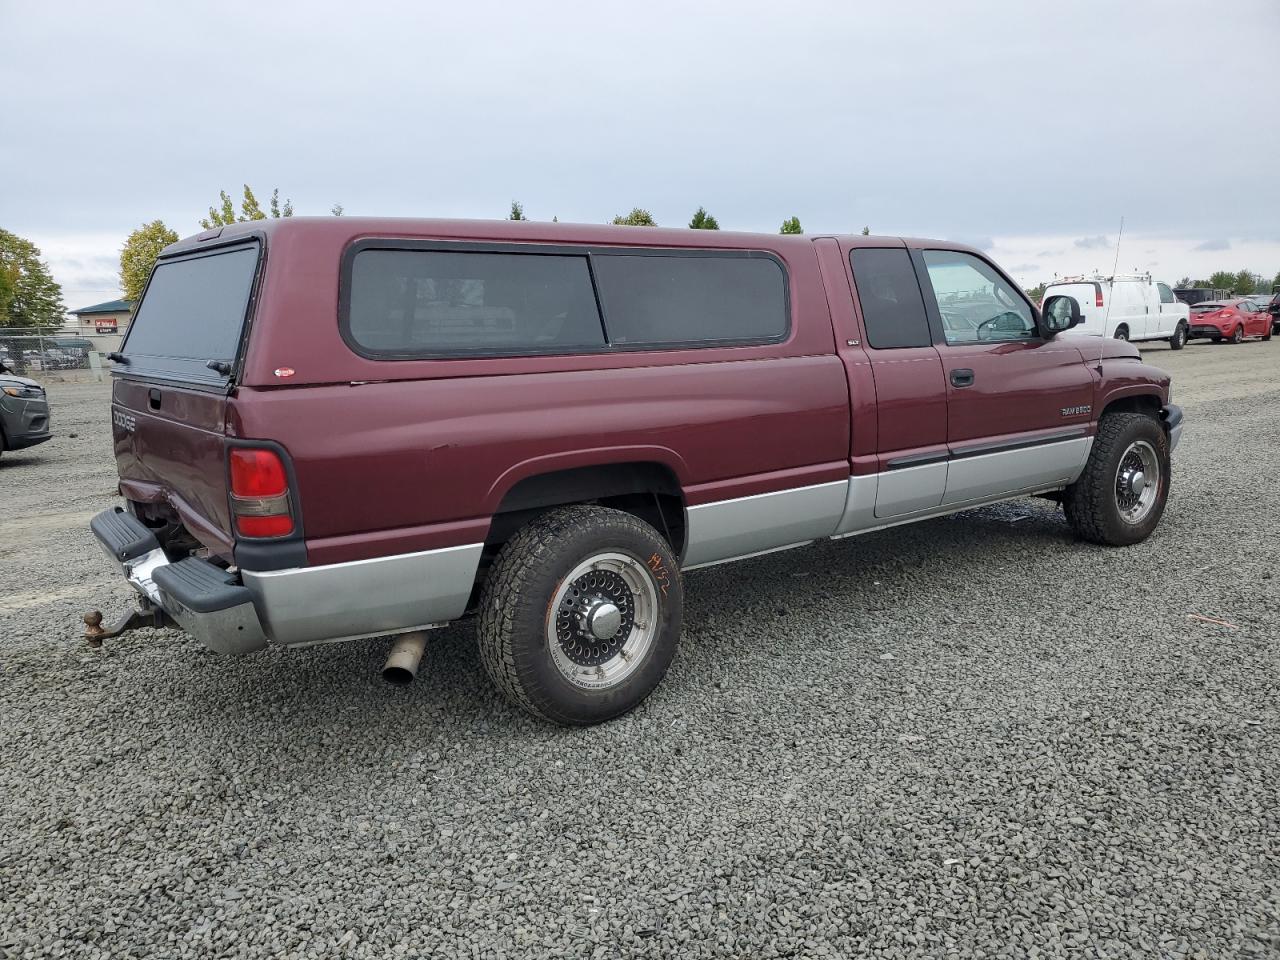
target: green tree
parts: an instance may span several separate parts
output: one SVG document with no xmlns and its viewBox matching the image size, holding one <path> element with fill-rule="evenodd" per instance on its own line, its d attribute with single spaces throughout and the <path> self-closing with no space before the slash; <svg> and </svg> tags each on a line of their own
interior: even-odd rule
<svg viewBox="0 0 1280 960">
<path fill-rule="evenodd" d="M 523 206 L 519 201 L 513 200 L 511 206 L 509 215 L 507 219 L 514 221 L 523 221 L 527 220 L 523 210 Z"/>
<path fill-rule="evenodd" d="M 244 183 L 240 215 L 236 215 L 231 197 L 224 191 L 220 191 L 220 203 L 218 207 L 210 207 L 208 218 L 200 220 L 201 225 L 205 230 L 238 222 L 266 219 L 268 215 L 263 212 L 257 199 L 250 187 Z M 269 204 L 271 218 L 290 217 L 294 215 L 291 200 L 286 199 L 282 207 L 279 202 L 278 189 L 274 189 Z"/>
<path fill-rule="evenodd" d="M 630 213 L 624 216 L 622 215 L 615 216 L 612 221 L 613 225 L 657 226 L 656 222 L 648 211 L 637 207 L 632 209 Z"/>
<path fill-rule="evenodd" d="M 1028 297 L 1034 303 L 1040 303 L 1044 295 L 1046 288 L 1046 284 L 1042 282 L 1038 285 L 1032 288 L 1026 289 L 1024 291 Z"/>
<path fill-rule="evenodd" d="M 690 229 L 698 229 L 719 230 L 719 224 L 715 217 L 707 213 L 704 208 L 700 206 L 693 216 L 689 224 Z"/>
<path fill-rule="evenodd" d="M 26 327 L 39 326 L 61 326 L 65 312 L 60 284 L 54 281 L 47 265 L 42 261 L 40 251 L 33 243 L 0 228 L 0 326 Z"/>
<path fill-rule="evenodd" d="M 331 208 L 331 214 L 336 217 L 340 217 L 344 215 L 344 209 L 343 205 L 339 203 L 335 203 Z"/>
<path fill-rule="evenodd" d="M 1192 287 L 1195 284 L 1190 276 L 1183 276 L 1175 285 L 1175 289 L 1184 289 Z"/>
<path fill-rule="evenodd" d="M 6 261 L 0 260 L 0 325 L 4 324 L 8 315 L 8 308 L 15 295 L 17 272 L 16 266 L 11 267 Z"/>
<path fill-rule="evenodd" d="M 798 217 L 793 216 L 783 221 L 780 231 L 781 234 L 804 234 Z"/>
<path fill-rule="evenodd" d="M 1257 276 L 1250 271 L 1246 269 L 1238 272 L 1232 288 L 1235 293 L 1242 295 L 1249 295 L 1254 293 L 1257 288 L 1258 282 L 1261 278 Z"/>
<path fill-rule="evenodd" d="M 140 297 L 151 271 L 160 252 L 166 246 L 179 240 L 178 234 L 166 226 L 162 220 L 157 219 L 141 226 L 130 234 L 121 250 L 120 261 L 120 283 L 126 300 L 135 301 Z"/>
<path fill-rule="evenodd" d="M 864 226 L 861 231 L 861 235 L 866 236 L 870 236 L 870 230 L 869 226 Z"/>
<path fill-rule="evenodd" d="M 1280 292 L 1280 272 L 1279 270 L 1273 279 L 1272 279 L 1271 283 L 1273 292 Z"/>
<path fill-rule="evenodd" d="M 1230 271 L 1216 271 L 1201 285 L 1217 289 L 1233 290 L 1236 280 L 1236 274 Z"/>
</svg>

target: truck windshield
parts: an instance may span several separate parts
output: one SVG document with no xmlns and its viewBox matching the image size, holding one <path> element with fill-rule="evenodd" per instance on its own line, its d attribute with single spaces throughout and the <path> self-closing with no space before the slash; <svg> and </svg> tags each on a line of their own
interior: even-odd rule
<svg viewBox="0 0 1280 960">
<path fill-rule="evenodd" d="M 236 359 L 259 256 L 259 245 L 253 244 L 160 263 L 154 270 L 121 349 L 127 373 L 198 383 L 224 385 Z"/>
</svg>

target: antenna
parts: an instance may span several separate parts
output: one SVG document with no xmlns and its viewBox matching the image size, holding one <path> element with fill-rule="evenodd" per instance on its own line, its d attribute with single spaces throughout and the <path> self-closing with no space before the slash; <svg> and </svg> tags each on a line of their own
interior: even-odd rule
<svg viewBox="0 0 1280 960">
<path fill-rule="evenodd" d="M 1098 361 L 1097 372 L 1101 378 L 1103 370 L 1102 365 L 1105 352 L 1105 348 L 1108 337 L 1107 331 L 1109 327 L 1109 316 L 1115 290 L 1114 278 L 1117 272 L 1121 241 L 1124 227 L 1124 218 L 1122 214 L 1117 240 L 1115 256 L 1113 263 L 1112 280 L 1112 286 L 1108 293 Z"/>
</svg>

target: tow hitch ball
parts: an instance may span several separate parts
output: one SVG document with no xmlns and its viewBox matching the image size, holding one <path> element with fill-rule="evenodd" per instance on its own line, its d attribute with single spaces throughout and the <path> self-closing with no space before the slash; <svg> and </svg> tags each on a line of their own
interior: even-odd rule
<svg viewBox="0 0 1280 960">
<path fill-rule="evenodd" d="M 103 617 L 102 611 L 94 610 L 83 615 L 85 627 L 84 637 L 89 646 L 93 648 L 101 647 L 103 640 L 116 637 L 128 631 L 141 628 L 161 628 L 175 625 L 163 609 L 144 600 L 141 606 L 124 613 L 109 627 L 102 627 Z"/>
</svg>

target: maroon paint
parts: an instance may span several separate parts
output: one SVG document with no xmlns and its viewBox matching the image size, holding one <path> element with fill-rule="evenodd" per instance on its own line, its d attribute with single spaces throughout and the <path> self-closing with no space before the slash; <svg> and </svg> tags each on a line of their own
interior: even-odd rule
<svg viewBox="0 0 1280 960">
<path fill-rule="evenodd" d="M 1063 408 L 1088 407 L 1093 403 L 1095 377 L 1087 367 L 1072 337 L 1052 340 L 954 345 L 940 344 L 937 349 L 946 375 L 948 418 L 947 438 L 950 444 L 1090 422 L 1090 415 L 1063 416 Z M 952 370 L 971 369 L 975 375 L 971 386 L 957 387 L 949 382 Z"/>
<path fill-rule="evenodd" d="M 134 429 L 127 429 L 113 416 L 113 439 L 122 492 L 130 499 L 142 502 L 170 501 L 192 533 L 218 553 L 229 553 L 231 547 L 224 436 L 224 417 L 228 400 L 222 395 L 168 385 L 155 385 L 119 378 L 113 383 L 113 408 L 134 419 Z M 152 408 L 152 390 L 158 398 L 159 407 Z"/>
<path fill-rule="evenodd" d="M 118 378 L 113 393 L 117 413 L 136 418 L 137 430 L 114 427 L 122 492 L 132 500 L 171 502 L 190 531 L 217 554 L 228 556 L 231 548 L 223 436 L 278 441 L 292 460 L 310 563 L 332 563 L 480 541 L 505 493 L 527 476 L 573 467 L 638 461 L 660 464 L 679 480 L 688 506 L 823 482 L 880 469 L 894 456 L 945 448 L 949 441 L 1022 436 L 1065 424 L 1059 408 L 1091 402 L 1095 376 L 1069 341 L 868 351 L 848 268 L 849 247 L 886 244 L 874 238 L 817 238 L 526 223 L 293 218 L 225 227 L 216 242 L 260 231 L 265 238 L 265 270 L 240 381 L 229 397 L 162 385 L 160 409 L 151 410 L 150 385 Z M 549 357 L 375 362 L 355 355 L 340 337 L 337 320 L 340 258 L 350 242 L 371 237 L 768 250 L 786 263 L 791 301 L 791 332 L 784 344 Z M 1132 346 L 1107 344 L 1106 376 L 1094 402 L 1094 417 L 1113 399 L 1143 392 L 1166 402 L 1168 375 L 1130 359 Z M 974 368 L 977 381 L 962 398 L 946 386 L 945 370 L 954 365 Z M 197 249 L 204 243 L 188 239 L 171 250 Z M 296 371 L 287 381 L 274 376 L 284 366 Z"/>
<path fill-rule="evenodd" d="M 836 348 L 844 366 L 848 382 L 850 410 L 850 461 L 852 474 L 874 473 L 879 469 L 877 453 L 879 442 L 875 383 L 862 329 L 854 310 L 854 300 L 848 269 L 847 255 L 835 238 L 818 238 L 814 241 L 834 329 Z"/>
</svg>

